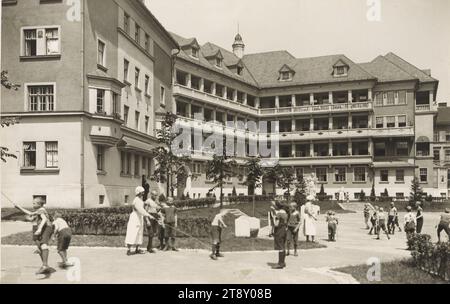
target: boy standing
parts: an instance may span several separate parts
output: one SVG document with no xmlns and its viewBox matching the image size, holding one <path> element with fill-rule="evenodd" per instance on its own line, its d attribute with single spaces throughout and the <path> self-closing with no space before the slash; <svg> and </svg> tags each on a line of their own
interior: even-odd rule
<svg viewBox="0 0 450 304">
<path fill-rule="evenodd" d="M 398 223 L 398 211 L 393 202 L 392 201 L 390 209 L 388 213 L 388 222 L 387 226 L 388 230 L 388 233 L 393 235 L 395 234 L 396 220 Z"/>
<path fill-rule="evenodd" d="M 363 210 L 364 216 L 364 218 L 367 231 L 368 230 L 370 229 L 369 224 L 370 217 L 370 213 L 371 209 L 369 208 L 369 204 L 365 204 L 364 211 Z"/>
<path fill-rule="evenodd" d="M 211 224 L 212 249 L 212 253 L 210 256 L 211 259 L 216 260 L 220 257 L 224 257 L 223 256 L 220 252 L 220 246 L 221 242 L 222 230 L 227 227 L 223 219 L 227 214 L 229 212 L 226 210 L 222 209 L 214 218 Z"/>
<path fill-rule="evenodd" d="M 62 263 L 60 264 L 61 268 L 66 268 L 74 265 L 68 263 L 67 255 L 67 251 L 70 245 L 71 240 L 72 236 L 72 232 L 69 226 L 66 221 L 62 218 L 62 214 L 59 212 L 55 212 L 53 226 L 55 235 L 53 236 L 57 238 L 57 250 L 62 259 Z"/>
<path fill-rule="evenodd" d="M 161 209 L 157 202 L 156 202 L 158 194 L 156 191 L 152 191 L 149 198 L 145 202 L 145 208 L 148 213 L 153 217 L 151 218 L 146 218 L 146 224 L 148 236 L 148 240 L 147 251 L 150 253 L 156 253 L 153 249 L 153 239 L 158 233 L 159 228 L 158 219 L 160 218 L 159 214 Z"/>
<path fill-rule="evenodd" d="M 409 240 L 410 236 L 414 234 L 416 230 L 416 218 L 412 211 L 412 210 L 411 206 L 408 206 L 407 209 L 407 213 L 404 217 L 404 229 Z"/>
<path fill-rule="evenodd" d="M 175 229 L 177 228 L 177 209 L 174 205 L 174 199 L 171 197 L 167 199 L 167 205 L 163 207 L 162 212 L 164 216 L 164 220 L 165 240 L 166 245 L 163 251 L 168 251 L 170 250 L 175 251 L 179 251 L 175 247 L 175 237 L 176 233 Z"/>
<path fill-rule="evenodd" d="M 326 221 L 328 224 L 328 233 L 329 237 L 328 241 L 330 242 L 334 242 L 336 241 L 336 237 L 337 227 L 339 222 L 338 219 L 333 211 L 329 211 L 327 214 Z"/>
<path fill-rule="evenodd" d="M 385 213 L 383 208 L 379 208 L 378 216 L 377 217 L 378 227 L 377 240 L 380 240 L 380 235 L 381 229 L 387 236 L 388 240 L 390 240 L 390 238 L 386 225 L 386 213 Z"/>
<path fill-rule="evenodd" d="M 290 209 L 290 215 L 288 220 L 287 239 L 287 251 L 286 255 L 289 256 L 290 254 L 290 245 L 291 241 L 293 242 L 294 246 L 294 256 L 297 257 L 298 255 L 297 248 L 298 250 L 298 239 L 301 220 L 300 212 L 297 210 L 298 206 L 296 203 L 291 203 L 289 207 Z"/>
</svg>

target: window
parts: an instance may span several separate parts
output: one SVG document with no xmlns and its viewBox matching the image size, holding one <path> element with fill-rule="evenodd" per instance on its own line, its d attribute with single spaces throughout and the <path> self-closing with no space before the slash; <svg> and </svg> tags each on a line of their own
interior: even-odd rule
<svg viewBox="0 0 450 304">
<path fill-rule="evenodd" d="M 375 156 L 382 157 L 386 156 L 386 144 L 383 142 L 379 142 L 381 143 L 375 143 L 375 149 L 374 154 L 375 152 Z"/>
<path fill-rule="evenodd" d="M 336 75 L 341 76 L 346 74 L 346 68 L 343 66 L 339 66 L 341 67 L 337 67 L 336 70 Z"/>
<path fill-rule="evenodd" d="M 387 105 L 395 105 L 395 93 L 393 92 L 388 92 L 387 95 Z"/>
<path fill-rule="evenodd" d="M 98 40 L 98 54 L 97 63 L 102 66 L 104 66 L 106 65 L 105 60 L 105 43 L 100 40 Z"/>
<path fill-rule="evenodd" d="M 118 94 L 113 92 L 112 94 L 113 110 L 113 114 L 118 114 L 120 112 L 119 107 L 120 105 L 119 96 Z"/>
<path fill-rule="evenodd" d="M 60 55 L 60 45 L 59 28 L 37 28 L 35 29 L 27 29 L 23 31 L 24 42 L 23 56 L 35 56 L 56 55 Z"/>
<path fill-rule="evenodd" d="M 126 170 L 126 158 L 127 156 L 125 152 L 121 152 L 121 175 L 125 174 Z"/>
<path fill-rule="evenodd" d="M 396 127 L 395 120 L 395 116 L 390 116 L 386 117 L 387 124 L 386 122 L 387 129 L 388 128 L 394 128 Z"/>
<path fill-rule="evenodd" d="M 140 69 L 139 68 L 135 68 L 135 88 L 139 89 L 140 71 Z"/>
<path fill-rule="evenodd" d="M 135 129 L 138 130 L 139 130 L 140 114 L 140 112 L 139 111 L 135 111 Z"/>
<path fill-rule="evenodd" d="M 145 89 L 145 94 L 149 95 L 149 91 L 150 77 L 147 75 L 145 75 L 145 86 L 144 91 Z"/>
<path fill-rule="evenodd" d="M 366 180 L 366 168 L 364 167 L 355 167 L 354 170 L 354 181 L 357 182 L 365 182 Z"/>
<path fill-rule="evenodd" d="M 191 51 L 191 56 L 195 58 L 198 58 L 198 49 L 196 48 L 192 48 Z"/>
<path fill-rule="evenodd" d="M 446 162 L 450 162 L 450 149 L 446 149 L 445 152 L 445 160 Z"/>
<path fill-rule="evenodd" d="M 128 122 L 129 108 L 128 106 L 124 106 L 124 117 L 123 115 L 125 124 L 127 127 Z"/>
<path fill-rule="evenodd" d="M 384 128 L 384 118 L 382 117 L 376 117 L 376 128 Z"/>
<path fill-rule="evenodd" d="M 402 200 L 406 197 L 404 197 L 404 193 L 396 193 L 396 199 L 398 200 Z"/>
<path fill-rule="evenodd" d="M 222 59 L 220 58 L 216 58 L 216 66 L 218 67 L 222 67 Z"/>
<path fill-rule="evenodd" d="M 105 90 L 101 89 L 97 89 L 97 100 L 96 109 L 96 113 L 101 114 L 105 113 L 105 103 L 104 105 L 105 97 Z"/>
<path fill-rule="evenodd" d="M 339 167 L 341 168 L 336 168 L 335 175 L 335 182 L 345 182 L 346 180 L 346 168 L 344 167 Z"/>
<path fill-rule="evenodd" d="M 378 107 L 382 107 L 383 105 L 383 93 L 376 93 L 375 96 L 375 105 Z"/>
<path fill-rule="evenodd" d="M 34 112 L 38 112 L 55 111 L 55 102 L 54 85 L 44 85 L 42 86 L 28 86 L 28 107 L 29 111 Z"/>
<path fill-rule="evenodd" d="M 407 125 L 406 119 L 406 115 L 401 115 L 403 116 L 399 116 L 398 119 L 398 127 L 403 128 L 401 127 L 406 127 Z"/>
<path fill-rule="evenodd" d="M 439 162 L 440 160 L 440 150 L 436 149 L 433 151 L 433 157 L 434 161 Z"/>
<path fill-rule="evenodd" d="M 238 66 L 237 69 L 237 75 L 242 76 L 243 72 L 243 67 Z"/>
<path fill-rule="evenodd" d="M 150 52 L 150 36 L 147 34 L 145 34 L 145 50 L 148 52 Z"/>
<path fill-rule="evenodd" d="M 405 174 L 404 170 L 399 169 L 397 170 L 396 171 L 396 182 L 399 183 L 404 183 L 405 181 L 404 176 L 405 178 Z"/>
<path fill-rule="evenodd" d="M 135 40 L 139 45 L 140 43 L 140 27 L 136 22 L 135 27 Z"/>
<path fill-rule="evenodd" d="M 24 142 L 23 145 L 24 157 L 24 161 L 23 165 L 25 168 L 36 167 L 36 142 Z"/>
<path fill-rule="evenodd" d="M 162 85 L 160 88 L 160 103 L 164 105 L 165 105 L 166 99 L 165 101 L 166 97 L 165 89 Z"/>
<path fill-rule="evenodd" d="M 398 104 L 401 105 L 406 105 L 407 103 L 406 91 L 399 91 L 398 94 Z"/>
<path fill-rule="evenodd" d="M 327 182 L 327 168 L 316 168 L 316 175 L 318 179 L 319 182 L 325 182 L 323 183 Z"/>
<path fill-rule="evenodd" d="M 99 198 L 99 205 L 103 205 L 104 204 L 105 196 L 104 195 L 100 195 Z"/>
<path fill-rule="evenodd" d="M 419 172 L 420 174 L 420 182 L 425 183 L 429 182 L 428 181 L 428 169 L 426 168 L 420 168 Z"/>
<path fill-rule="evenodd" d="M 286 81 L 291 79 L 291 72 L 287 71 L 285 72 L 281 72 L 281 79 L 282 81 Z"/>
<path fill-rule="evenodd" d="M 148 133 L 149 131 L 149 118 L 150 120 L 149 116 L 145 116 L 145 131 L 143 132 Z"/>
<path fill-rule="evenodd" d="M 129 66 L 129 61 L 125 59 L 124 60 L 124 81 L 127 82 L 128 82 Z"/>
<path fill-rule="evenodd" d="M 408 156 L 409 152 L 408 146 L 408 142 L 397 142 L 396 145 L 396 152 L 397 156 Z"/>
<path fill-rule="evenodd" d="M 100 172 L 104 171 L 104 153 L 105 151 L 103 146 L 97 146 L 97 158 L 96 156 L 97 163 L 97 171 L 101 171 Z"/>
<path fill-rule="evenodd" d="M 380 170 L 380 181 L 385 183 L 389 182 L 389 171 L 387 170 Z"/>
<path fill-rule="evenodd" d="M 124 198 L 124 204 L 127 205 L 128 205 L 129 201 L 129 195 L 125 195 Z"/>
<path fill-rule="evenodd" d="M 124 29 L 127 34 L 129 34 L 130 30 L 130 16 L 126 13 L 124 13 Z"/>
<path fill-rule="evenodd" d="M 49 168 L 58 168 L 58 143 L 56 142 L 47 142 L 45 143 L 46 151 L 46 167 Z"/>
</svg>

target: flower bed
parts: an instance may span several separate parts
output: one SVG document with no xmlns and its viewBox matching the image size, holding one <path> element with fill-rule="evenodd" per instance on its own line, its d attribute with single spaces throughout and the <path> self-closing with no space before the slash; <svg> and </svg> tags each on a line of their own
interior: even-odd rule
<svg viewBox="0 0 450 304">
<path fill-rule="evenodd" d="M 430 274 L 438 276 L 444 280 L 450 281 L 450 242 L 441 243 L 439 244 L 433 244 L 429 235 L 416 234 L 408 238 L 408 246 L 411 252 L 414 262 L 417 267 Z"/>
</svg>

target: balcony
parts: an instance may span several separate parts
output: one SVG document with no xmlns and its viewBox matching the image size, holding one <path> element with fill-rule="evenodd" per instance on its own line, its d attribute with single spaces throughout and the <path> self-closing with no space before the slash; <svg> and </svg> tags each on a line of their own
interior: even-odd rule
<svg viewBox="0 0 450 304">
<path fill-rule="evenodd" d="M 276 139 L 277 135 L 279 140 L 280 141 L 286 141 L 305 140 L 312 141 L 310 140 L 333 139 L 337 139 L 360 138 L 367 138 L 371 136 L 371 129 L 357 129 L 339 130 L 334 130 L 312 131 L 301 131 L 289 132 L 277 134 L 261 134 L 261 136 L 270 136 Z"/>
<path fill-rule="evenodd" d="M 318 157 L 288 158 L 280 158 L 279 161 L 280 165 L 287 166 L 319 166 L 342 165 L 344 166 L 349 165 L 369 165 L 374 161 L 371 155 L 365 156 L 357 156 L 353 155 L 351 156 L 334 156 Z"/>
<path fill-rule="evenodd" d="M 315 105 L 295 107 L 277 108 L 260 109 L 259 114 L 263 116 L 278 115 L 283 115 L 314 113 L 335 113 L 353 111 L 351 112 L 364 111 L 369 111 L 373 109 L 373 105 L 371 101 L 367 102 L 352 103 L 338 104 L 333 104 Z"/>
<path fill-rule="evenodd" d="M 211 121 L 207 122 L 186 117 L 178 117 L 177 125 L 182 128 L 201 129 L 205 134 L 212 133 L 229 135 L 233 135 L 237 137 L 244 137 L 249 136 L 247 137 L 253 138 L 257 135 L 255 134 L 257 133 L 246 130 L 240 129 L 234 127 L 226 126 L 220 122 L 216 121 Z"/>
<path fill-rule="evenodd" d="M 416 113 L 422 113 L 433 112 L 437 112 L 437 105 L 425 104 L 421 105 L 416 105 Z"/>
<path fill-rule="evenodd" d="M 258 110 L 250 106 L 238 103 L 218 96 L 203 92 L 193 89 L 177 84 L 173 85 L 173 96 L 179 96 L 184 97 L 196 100 L 215 106 L 219 105 L 234 111 L 238 111 L 250 115 L 255 116 L 258 114 Z"/>
</svg>

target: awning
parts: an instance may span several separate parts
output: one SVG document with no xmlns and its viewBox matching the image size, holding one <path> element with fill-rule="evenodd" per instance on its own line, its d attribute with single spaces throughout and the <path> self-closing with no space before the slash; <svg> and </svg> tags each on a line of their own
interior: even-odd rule
<svg viewBox="0 0 450 304">
<path fill-rule="evenodd" d="M 431 142 L 429 138 L 426 136 L 421 136 L 415 141 L 418 143 L 429 143 Z"/>
<path fill-rule="evenodd" d="M 151 143 L 143 142 L 143 141 L 128 137 L 123 137 L 119 142 L 117 145 L 119 149 L 124 150 L 135 152 L 143 153 L 147 153 L 147 154 L 151 152 L 151 150 L 157 147 L 156 143 Z"/>
<path fill-rule="evenodd" d="M 374 168 L 414 168 L 418 167 L 414 164 L 402 161 L 394 161 L 390 162 L 374 162 L 373 165 Z"/>
</svg>

